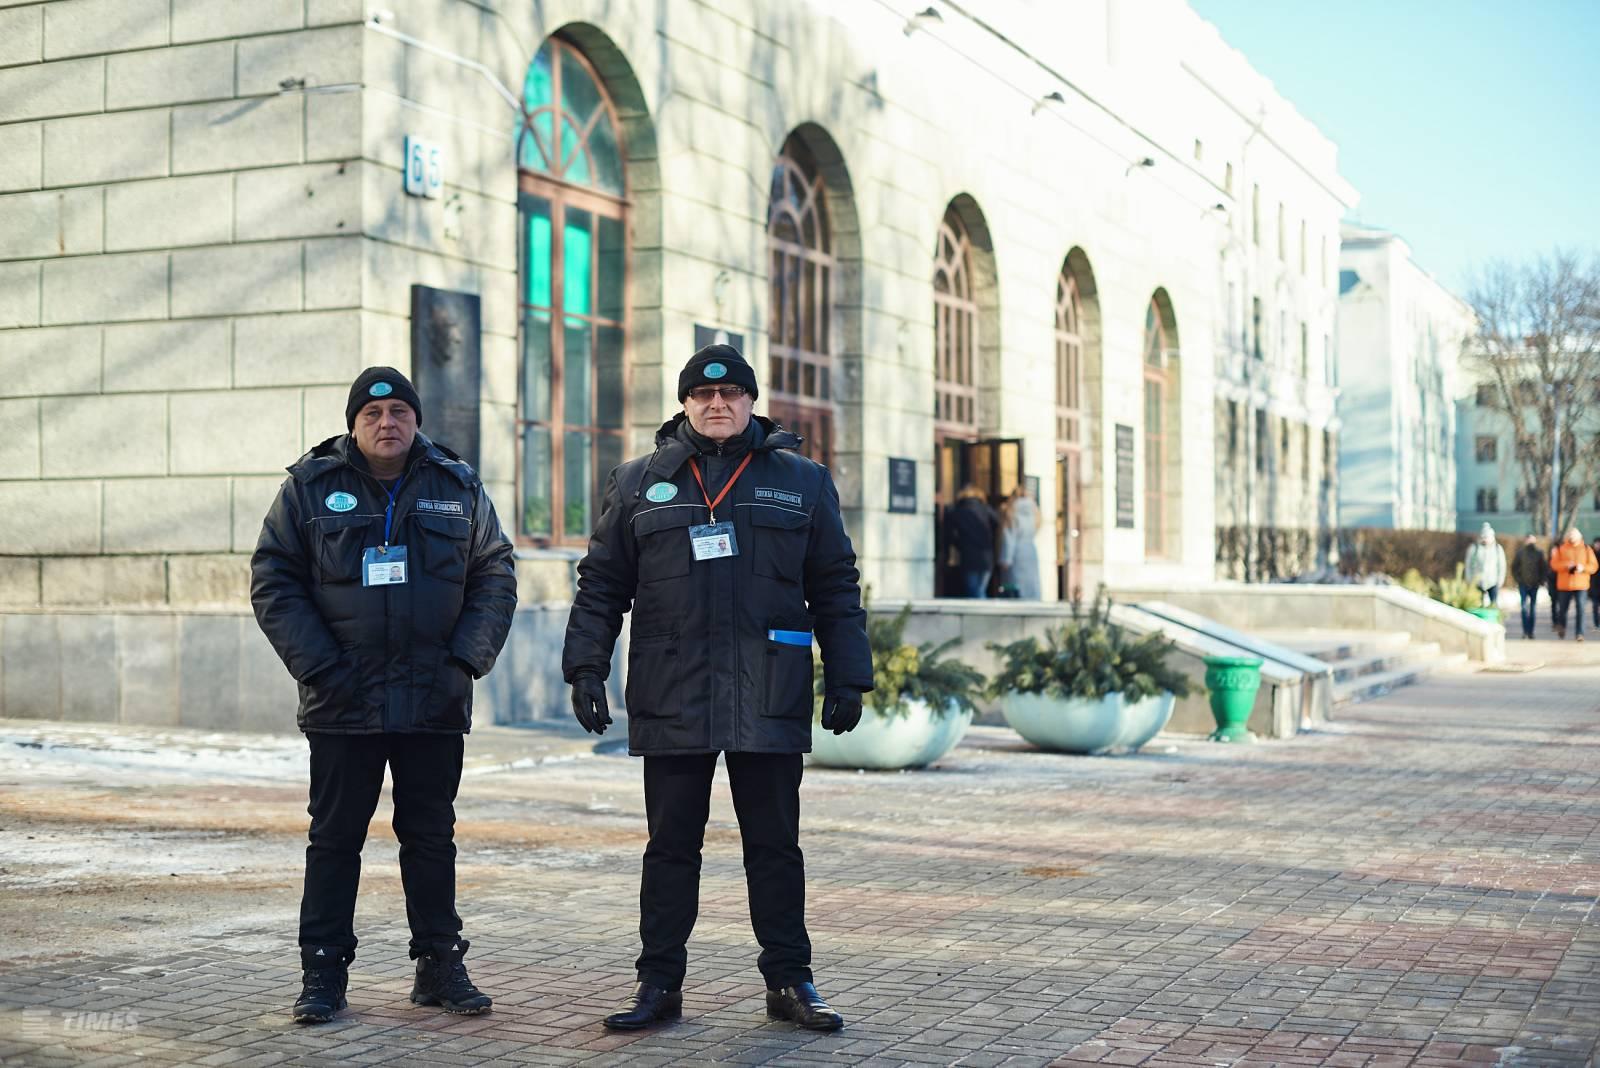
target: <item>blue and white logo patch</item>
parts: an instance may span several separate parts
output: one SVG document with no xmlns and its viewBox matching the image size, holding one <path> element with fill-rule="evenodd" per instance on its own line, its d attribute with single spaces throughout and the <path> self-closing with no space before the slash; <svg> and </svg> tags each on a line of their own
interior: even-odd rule
<svg viewBox="0 0 1600 1068">
<path fill-rule="evenodd" d="M 373 384 L 369 389 L 369 395 L 375 397 L 381 397 L 389 395 L 393 392 L 393 388 L 389 383 L 380 381 Z"/>
<path fill-rule="evenodd" d="M 678 487 L 669 482 L 657 482 L 649 487 L 645 493 L 645 498 L 654 503 L 662 503 L 673 500 L 678 492 Z"/>
<path fill-rule="evenodd" d="M 336 491 L 328 496 L 325 500 L 325 504 L 330 510 L 340 513 L 347 512 L 354 509 L 357 505 L 357 499 L 351 494 L 341 491 Z"/>
<path fill-rule="evenodd" d="M 717 362 L 713 362 L 706 366 L 704 373 L 707 378 L 714 379 L 719 379 L 723 377 L 728 373 L 727 368 L 724 364 Z"/>
</svg>

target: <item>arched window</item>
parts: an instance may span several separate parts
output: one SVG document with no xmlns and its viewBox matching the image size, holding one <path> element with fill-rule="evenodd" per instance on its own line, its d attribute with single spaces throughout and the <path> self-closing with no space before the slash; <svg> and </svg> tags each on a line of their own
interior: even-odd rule
<svg viewBox="0 0 1600 1068">
<path fill-rule="evenodd" d="M 1057 484 L 1056 549 L 1058 573 L 1058 598 L 1071 601 L 1081 596 L 1083 580 L 1083 554 L 1079 544 L 1085 521 L 1083 494 L 1083 447 L 1084 425 L 1083 398 L 1084 366 L 1083 315 L 1078 281 L 1068 265 L 1064 264 L 1057 278 L 1055 317 Z"/>
<path fill-rule="evenodd" d="M 974 292 L 971 242 L 966 228 L 953 208 L 947 211 L 939 229 L 934 272 L 935 352 L 935 438 L 976 439 L 978 428 L 976 357 L 978 346 L 978 306 Z"/>
<path fill-rule="evenodd" d="M 768 416 L 802 436 L 806 455 L 827 466 L 832 464 L 835 422 L 833 305 L 835 265 L 824 181 L 810 152 L 798 137 L 789 136 L 773 168 L 768 221 L 770 362 Z"/>
<path fill-rule="evenodd" d="M 623 458 L 627 411 L 626 193 L 617 114 L 591 64 L 568 42 L 552 37 L 539 50 L 528 73 L 524 91 L 526 120 L 518 132 L 522 343 L 519 424 L 520 535 L 544 543 L 582 544 L 598 515 L 604 478 Z"/>
<path fill-rule="evenodd" d="M 1081 310 L 1077 281 L 1069 270 L 1064 266 L 1057 279 L 1055 326 L 1056 369 L 1056 434 L 1058 446 L 1063 449 L 1080 449 L 1082 440 L 1082 372 L 1083 341 L 1081 334 Z"/>
<path fill-rule="evenodd" d="M 1167 487 L 1171 430 L 1168 421 L 1172 384 L 1172 363 L 1176 354 L 1171 342 L 1171 308 L 1163 304 L 1163 294 L 1158 292 L 1147 306 L 1143 352 L 1144 406 L 1145 545 L 1147 556 L 1165 556 L 1168 550 L 1167 537 L 1169 497 Z"/>
</svg>

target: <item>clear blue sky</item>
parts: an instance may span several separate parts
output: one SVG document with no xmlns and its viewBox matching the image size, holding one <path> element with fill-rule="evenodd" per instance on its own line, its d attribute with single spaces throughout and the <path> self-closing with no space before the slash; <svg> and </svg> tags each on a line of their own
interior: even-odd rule
<svg viewBox="0 0 1600 1068">
<path fill-rule="evenodd" d="M 1339 170 L 1361 193 L 1355 219 L 1394 231 L 1407 241 L 1420 265 L 1462 295 L 1476 266 L 1493 257 L 1520 260 L 1559 246 L 1600 253 L 1600 0 L 1191 0 L 1191 5 L 1339 147 Z"/>
</svg>

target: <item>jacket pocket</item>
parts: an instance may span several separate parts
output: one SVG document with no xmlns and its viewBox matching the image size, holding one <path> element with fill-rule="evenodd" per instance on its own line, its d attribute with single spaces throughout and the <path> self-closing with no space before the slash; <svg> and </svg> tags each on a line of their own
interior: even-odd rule
<svg viewBox="0 0 1600 1068">
<path fill-rule="evenodd" d="M 692 551 L 687 529 L 695 520 L 699 510 L 693 507 L 672 506 L 645 510 L 634 515 L 633 527 L 638 559 L 637 571 L 639 582 L 645 583 L 686 576 L 691 573 Z"/>
<path fill-rule="evenodd" d="M 752 566 L 755 574 L 798 584 L 802 579 L 809 538 L 811 517 L 804 513 L 771 506 L 760 505 L 749 508 L 752 531 Z"/>
<path fill-rule="evenodd" d="M 423 568 L 429 575 L 440 580 L 457 584 L 464 583 L 470 535 L 470 524 L 467 520 L 428 515 L 414 515 L 421 553 Z"/>
<path fill-rule="evenodd" d="M 678 631 L 672 630 L 653 634 L 632 636 L 629 643 L 628 670 L 625 688 L 626 711 L 630 718 L 666 717 L 676 715 L 681 707 L 681 696 L 678 683 Z"/>
<path fill-rule="evenodd" d="M 364 516 L 319 519 L 312 526 L 319 583 L 323 585 L 360 582 L 361 556 L 371 519 Z"/>
<path fill-rule="evenodd" d="M 425 730 L 450 731 L 466 731 L 470 725 L 470 713 L 473 690 L 473 681 L 466 672 L 450 659 L 448 653 L 440 651 L 432 684 L 427 690 L 421 707 L 415 710 L 414 718 Z"/>
<path fill-rule="evenodd" d="M 791 641 L 779 640 L 771 636 L 775 632 L 787 632 L 786 637 L 802 633 L 809 635 L 811 630 L 809 621 L 802 626 L 796 625 L 771 624 L 766 643 L 766 680 L 762 716 L 787 718 L 808 718 L 813 708 L 814 674 L 813 648 L 811 643 L 795 644 Z"/>
</svg>

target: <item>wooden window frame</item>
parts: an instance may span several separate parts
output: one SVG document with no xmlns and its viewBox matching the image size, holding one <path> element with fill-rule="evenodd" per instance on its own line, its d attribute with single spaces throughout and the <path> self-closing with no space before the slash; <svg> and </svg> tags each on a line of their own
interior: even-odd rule
<svg viewBox="0 0 1600 1068">
<path fill-rule="evenodd" d="M 934 363 L 935 377 L 935 424 L 936 442 L 950 439 L 973 441 L 979 436 L 977 371 L 979 335 L 979 310 L 974 291 L 972 244 L 967 229 L 953 209 L 947 211 L 940 225 L 935 258 L 934 283 L 935 341 Z"/>
<path fill-rule="evenodd" d="M 768 221 L 769 376 L 767 416 L 802 434 L 804 453 L 825 466 L 832 466 L 838 411 L 835 399 L 838 380 L 835 341 L 837 314 L 833 303 L 838 261 L 833 251 L 826 182 L 803 145 L 790 137 L 774 166 Z M 778 236 L 779 223 L 787 221 L 798 241 Z"/>
<path fill-rule="evenodd" d="M 575 431 L 618 439 L 625 459 L 632 416 L 632 305 L 633 253 L 629 215 L 632 204 L 625 192 L 619 196 L 522 167 L 519 158 L 518 179 L 519 204 L 518 337 L 518 386 L 516 412 L 515 483 L 518 506 L 514 540 L 519 545 L 580 547 L 588 543 L 589 529 L 577 534 L 566 530 L 566 433 Z M 619 222 L 623 245 L 623 270 L 620 320 L 600 316 L 597 302 L 585 316 L 564 311 L 565 267 L 564 221 L 569 208 L 588 212 L 596 218 L 609 217 Z M 596 339 L 601 326 L 621 329 L 621 411 L 618 427 L 568 424 L 564 407 L 565 373 L 565 319 L 576 318 L 588 322 Z M 520 206 L 524 196 L 549 201 L 551 230 L 550 307 L 528 303 L 527 215 Z M 537 310 L 550 315 L 550 419 L 538 420 L 526 418 L 527 376 L 527 320 Z M 550 432 L 550 467 L 545 476 L 550 493 L 550 532 L 530 533 L 524 528 L 527 495 L 526 432 L 539 426 Z M 559 38 L 551 38 L 553 123 L 559 145 L 563 111 L 561 51 L 568 51 L 594 82 L 611 125 L 626 182 L 626 152 L 621 123 L 615 104 L 596 68 L 578 48 Z M 608 472 L 594 470 L 591 491 L 597 508 Z M 579 150 L 589 153 L 588 138 L 598 124 L 598 109 L 584 128 Z M 600 257 L 593 256 L 590 293 L 598 293 Z M 591 352 L 591 375 L 599 376 L 598 363 Z M 591 398 L 598 397 L 598 388 L 591 388 Z"/>
</svg>

